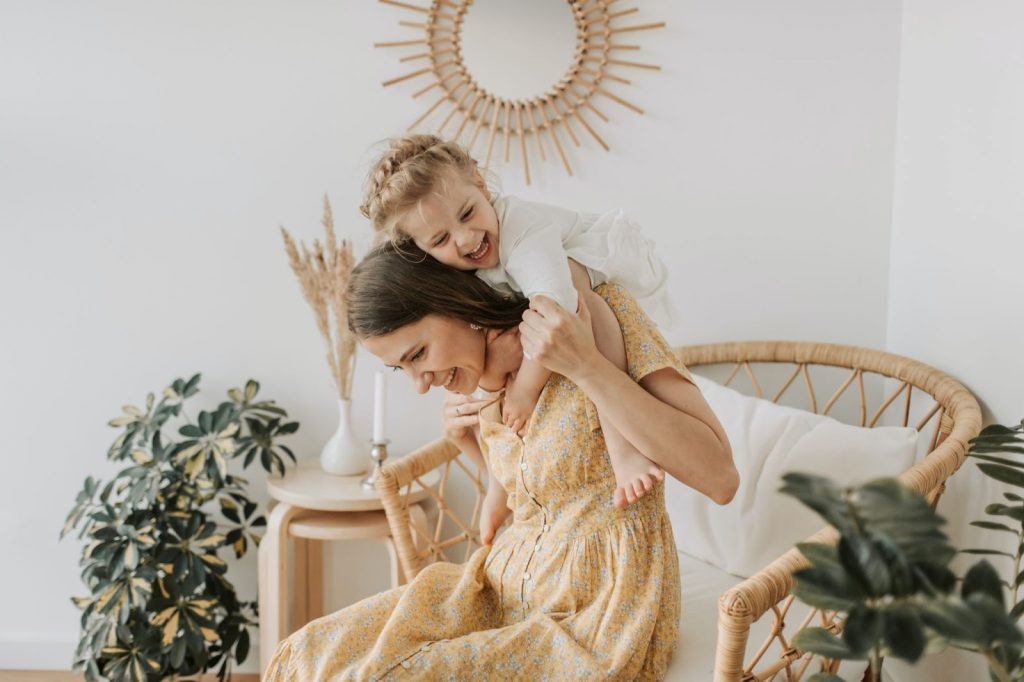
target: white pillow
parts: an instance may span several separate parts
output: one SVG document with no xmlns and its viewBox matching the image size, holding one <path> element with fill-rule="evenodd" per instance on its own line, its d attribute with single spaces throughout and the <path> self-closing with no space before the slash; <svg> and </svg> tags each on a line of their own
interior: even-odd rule
<svg viewBox="0 0 1024 682">
<path fill-rule="evenodd" d="M 794 471 L 826 475 L 842 485 L 860 483 L 882 476 L 896 476 L 914 464 L 918 432 L 909 427 L 884 427 L 868 428 L 846 425 L 832 418 L 750 397 L 697 375 L 695 381 L 728 435 L 741 482 L 734 499 L 723 507 L 672 478 L 666 476 L 666 500 L 678 549 L 736 575 L 748 577 L 824 526 L 823 520 L 796 500 L 778 492 L 783 474 Z"/>
</svg>

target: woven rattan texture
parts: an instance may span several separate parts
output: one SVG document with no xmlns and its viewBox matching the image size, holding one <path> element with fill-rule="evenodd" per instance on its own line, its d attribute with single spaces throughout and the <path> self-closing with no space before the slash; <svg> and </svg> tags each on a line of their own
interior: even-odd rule
<svg viewBox="0 0 1024 682">
<path fill-rule="evenodd" d="M 686 366 L 701 373 L 715 366 L 726 369 L 723 384 L 741 384 L 754 395 L 776 401 L 793 401 L 795 392 L 801 394 L 805 410 L 836 416 L 836 405 L 854 395 L 851 423 L 871 427 L 882 424 L 912 426 L 929 435 L 925 456 L 899 477 L 936 504 L 946 481 L 964 462 L 968 441 L 981 430 L 981 413 L 976 399 L 959 382 L 932 367 L 903 356 L 854 346 L 788 341 L 750 341 L 680 347 L 676 354 Z M 485 488 L 482 471 L 446 440 L 438 440 L 399 460 L 387 462 L 378 483 L 404 573 L 411 577 L 429 563 L 439 560 L 464 560 L 480 544 L 477 519 Z M 810 623 L 841 632 L 842 614 L 812 610 L 806 616 L 788 621 L 792 605 L 793 572 L 807 564 L 799 552 L 794 548 L 720 596 L 714 682 L 798 681 L 820 670 L 835 670 L 838 662 L 818 659 L 791 647 L 792 634 Z M 423 485 L 436 505 L 434 521 L 409 512 L 408 496 L 413 485 Z M 747 657 L 750 624 L 763 618 L 771 618 L 770 635 Z M 835 531 L 827 526 L 810 538 L 822 542 L 836 542 Z M 440 467 L 441 477 L 436 487 L 423 484 L 424 473 Z M 841 381 L 831 383 L 820 377 L 824 368 L 839 368 Z M 463 509 L 457 512 L 451 498 L 460 490 Z M 871 382 L 884 389 L 874 402 Z M 782 378 L 772 383 L 767 376 Z"/>
</svg>

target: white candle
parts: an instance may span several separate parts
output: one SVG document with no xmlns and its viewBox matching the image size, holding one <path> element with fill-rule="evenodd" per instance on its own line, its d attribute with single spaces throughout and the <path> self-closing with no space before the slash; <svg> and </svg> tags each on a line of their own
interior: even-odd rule
<svg viewBox="0 0 1024 682">
<path fill-rule="evenodd" d="M 386 392 L 386 376 L 383 372 L 378 371 L 375 376 L 374 407 L 373 434 L 373 441 L 376 443 L 383 443 L 385 439 L 384 431 Z"/>
</svg>

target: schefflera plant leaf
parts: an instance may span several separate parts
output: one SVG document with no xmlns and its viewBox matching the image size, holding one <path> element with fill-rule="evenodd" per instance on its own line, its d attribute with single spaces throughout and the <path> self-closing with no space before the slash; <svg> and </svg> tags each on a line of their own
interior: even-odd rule
<svg viewBox="0 0 1024 682">
<path fill-rule="evenodd" d="M 141 407 L 128 405 L 109 424 L 121 431 L 108 450 L 108 458 L 125 465 L 108 483 L 88 477 L 65 522 L 61 538 L 77 529 L 86 542 L 80 562 L 82 579 L 90 595 L 72 599 L 81 611 L 81 634 L 73 665 L 90 682 L 103 680 L 141 682 L 196 675 L 214 669 L 221 681 L 229 677 L 235 664 L 245 661 L 250 647 L 249 629 L 255 624 L 255 602 L 240 599 L 228 576 L 228 566 L 221 554 L 230 551 L 240 558 L 255 544 L 266 521 L 246 492 L 247 480 L 231 472 L 231 460 L 240 460 L 236 468 L 247 468 L 258 452 L 261 466 L 269 472 L 284 472 L 286 459 L 295 461 L 291 450 L 279 441 L 299 428 L 273 400 L 256 400 L 260 384 L 250 379 L 243 389 L 231 389 L 215 410 L 199 411 L 193 422 L 183 409 L 184 403 L 199 392 L 199 373 L 186 380 L 176 379 L 157 396 L 149 393 Z"/>
</svg>

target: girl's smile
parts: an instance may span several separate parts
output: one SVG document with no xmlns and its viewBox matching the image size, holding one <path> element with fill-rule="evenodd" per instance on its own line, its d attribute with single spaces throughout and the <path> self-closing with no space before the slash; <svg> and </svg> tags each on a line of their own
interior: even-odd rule
<svg viewBox="0 0 1024 682">
<path fill-rule="evenodd" d="M 478 183 L 470 182 L 453 170 L 437 182 L 437 189 L 399 217 L 397 225 L 400 231 L 412 238 L 416 245 L 444 264 L 460 270 L 489 269 L 499 264 L 498 238 L 499 232 L 498 218 L 482 180 Z"/>
</svg>

